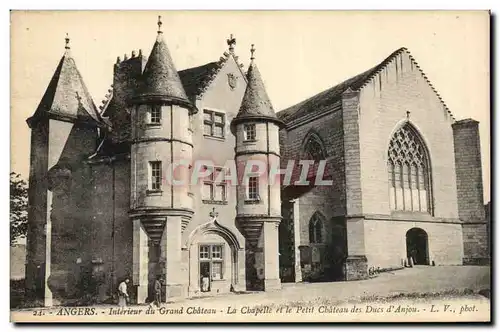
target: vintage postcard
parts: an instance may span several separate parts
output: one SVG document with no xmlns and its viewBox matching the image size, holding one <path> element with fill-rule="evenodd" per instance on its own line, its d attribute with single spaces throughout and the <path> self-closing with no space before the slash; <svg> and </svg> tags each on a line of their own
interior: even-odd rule
<svg viewBox="0 0 500 332">
<path fill-rule="evenodd" d="M 11 11 L 11 275 L 10 287 L 11 321 L 22 322 L 489 322 L 491 278 L 490 221 L 490 62 L 490 13 L 486 11 L 350 11 Z"/>
</svg>

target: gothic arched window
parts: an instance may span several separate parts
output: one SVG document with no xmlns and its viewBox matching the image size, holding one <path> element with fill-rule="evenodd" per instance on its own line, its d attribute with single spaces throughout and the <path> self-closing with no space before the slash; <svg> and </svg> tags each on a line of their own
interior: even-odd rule
<svg viewBox="0 0 500 332">
<path fill-rule="evenodd" d="M 430 175 L 429 158 L 424 143 L 415 129 L 408 122 L 395 132 L 390 142 L 388 152 L 388 176 L 390 192 L 390 206 L 391 210 L 400 211 L 415 211 L 428 212 L 432 214 L 432 203 L 430 185 Z"/>
<path fill-rule="evenodd" d="M 323 241 L 323 218 L 318 214 L 320 213 L 315 213 L 311 218 L 309 222 L 309 242 L 312 243 L 322 243 Z"/>
<path fill-rule="evenodd" d="M 323 145 L 320 138 L 314 134 L 309 134 L 304 144 L 302 153 L 303 155 L 303 159 L 308 160 L 312 160 L 316 161 L 325 160 L 326 156 Z"/>
</svg>

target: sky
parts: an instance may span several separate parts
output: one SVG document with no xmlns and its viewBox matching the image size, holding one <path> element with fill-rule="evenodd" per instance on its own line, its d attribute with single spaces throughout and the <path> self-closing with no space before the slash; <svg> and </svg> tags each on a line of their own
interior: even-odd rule
<svg viewBox="0 0 500 332">
<path fill-rule="evenodd" d="M 309 11 L 295 12 L 279 11 L 227 12 L 89 11 L 30 12 L 14 11 L 11 15 L 11 170 L 27 178 L 29 174 L 30 130 L 25 120 L 34 113 L 64 51 L 66 33 L 69 33 L 72 54 L 97 107 L 112 84 L 113 65 L 116 59 L 139 49 L 148 56 L 155 41 L 158 15 L 162 16 L 164 36 L 178 70 L 218 60 L 227 49 L 226 40 L 232 32 L 237 41 L 235 51 L 247 69 L 251 44 L 255 44 L 255 57 L 274 108 L 280 110 L 297 103 L 377 64 L 399 47 L 407 47 L 445 102 L 457 120 L 471 118 L 480 122 L 484 191 L 485 203 L 490 200 L 490 161 L 489 18 L 487 12 L 353 12 Z"/>
</svg>

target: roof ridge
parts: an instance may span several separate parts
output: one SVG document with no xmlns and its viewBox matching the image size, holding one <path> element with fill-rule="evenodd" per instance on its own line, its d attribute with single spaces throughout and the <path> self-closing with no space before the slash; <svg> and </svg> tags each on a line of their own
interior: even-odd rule
<svg viewBox="0 0 500 332">
<path fill-rule="evenodd" d="M 113 88 L 113 84 L 112 83 L 109 89 L 107 95 L 106 93 L 103 100 L 102 101 L 100 106 L 98 107 L 100 111 L 101 116 L 104 114 L 111 101 L 111 100 L 113 97 L 113 92 L 114 92 Z"/>
<path fill-rule="evenodd" d="M 444 101 L 439 93 L 434 86 L 430 81 L 428 77 L 421 68 L 414 57 L 412 55 L 409 50 L 406 50 L 410 59 L 415 65 L 422 75 L 423 77 L 429 85 L 436 95 L 445 109 L 452 118 L 454 122 L 455 121 L 456 121 L 455 117 L 449 109 L 447 105 Z"/>
<path fill-rule="evenodd" d="M 315 98 L 323 93 L 330 91 L 330 90 L 347 82 L 350 80 L 367 73 L 374 71 L 378 67 L 384 67 L 398 55 L 408 49 L 405 47 L 401 47 L 392 53 L 388 56 L 382 61 L 376 65 L 358 74 L 344 80 L 339 83 L 332 86 L 308 98 L 286 108 L 276 113 L 278 114 L 308 101 Z M 365 79 L 363 81 L 364 85 L 375 76 L 382 68 L 378 68 L 376 72 L 373 73 Z M 347 88 L 351 88 L 353 91 L 357 91 L 359 89 L 352 89 L 352 85 L 348 85 L 345 90 L 347 90 Z"/>
<path fill-rule="evenodd" d="M 357 75 L 351 77 L 306 99 L 277 112 L 278 117 L 286 121 L 293 121 L 301 116 L 302 108 L 309 103 L 318 102 L 318 98 L 320 103 L 331 102 L 331 99 L 349 89 L 353 91 L 358 91 L 364 87 L 385 69 L 391 63 L 399 56 L 403 53 L 406 52 L 412 62 L 419 70 L 424 78 L 432 89 L 436 94 L 443 106 L 454 120 L 455 119 L 437 91 L 429 80 L 426 74 L 422 70 L 409 51 L 407 47 L 400 47 L 375 66 Z"/>
<path fill-rule="evenodd" d="M 238 60 L 240 58 L 232 51 L 225 51 L 222 58 L 222 55 L 217 62 L 217 66 L 211 72 L 204 81 L 200 87 L 200 90 L 196 96 L 197 99 L 201 99 L 208 88 L 213 81 L 231 57 L 233 58 L 243 77 L 246 83 L 248 82 L 245 72 L 242 69 L 244 64 L 240 64 Z"/>
</svg>

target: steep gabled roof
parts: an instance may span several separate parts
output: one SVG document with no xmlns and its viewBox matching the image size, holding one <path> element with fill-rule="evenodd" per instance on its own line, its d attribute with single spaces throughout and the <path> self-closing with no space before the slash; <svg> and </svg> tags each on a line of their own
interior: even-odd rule
<svg viewBox="0 0 500 332">
<path fill-rule="evenodd" d="M 286 123 L 289 123 L 302 117 L 302 116 L 320 114 L 330 108 L 333 104 L 341 99 L 343 92 L 350 88 L 353 91 L 357 91 L 361 88 L 398 56 L 405 52 L 409 53 L 405 47 L 402 47 L 391 54 L 379 64 L 368 70 L 351 78 L 346 80 L 339 84 L 315 95 L 299 103 L 277 113 L 278 118 Z M 409 54 L 410 58 L 422 74 L 436 94 L 448 112 L 450 113 L 446 105 L 420 68 L 413 57 Z"/>
<path fill-rule="evenodd" d="M 197 67 L 189 68 L 179 71 L 179 75 L 187 95 L 193 100 L 198 99 L 203 96 L 203 94 L 208 88 L 219 72 L 224 66 L 230 58 L 233 58 L 242 74 L 245 81 L 247 80 L 246 76 L 242 69 L 243 65 L 238 62 L 238 56 L 234 55 L 234 49 L 228 52 L 224 52 L 223 57 L 220 57 L 219 61 L 209 63 Z"/>
<path fill-rule="evenodd" d="M 66 51 L 61 59 L 34 115 L 28 119 L 28 123 L 31 127 L 32 122 L 44 116 L 50 116 L 71 121 L 93 122 L 97 125 L 103 125 L 102 120 L 91 97 L 73 58 L 70 52 L 69 46 L 66 46 Z"/>
<path fill-rule="evenodd" d="M 189 98 L 195 99 L 198 95 L 202 93 L 206 85 L 210 83 L 212 79 L 212 75 L 218 70 L 219 66 L 218 62 L 211 62 L 197 67 L 195 67 L 186 69 L 179 71 L 179 76 L 186 93 Z"/>
</svg>

